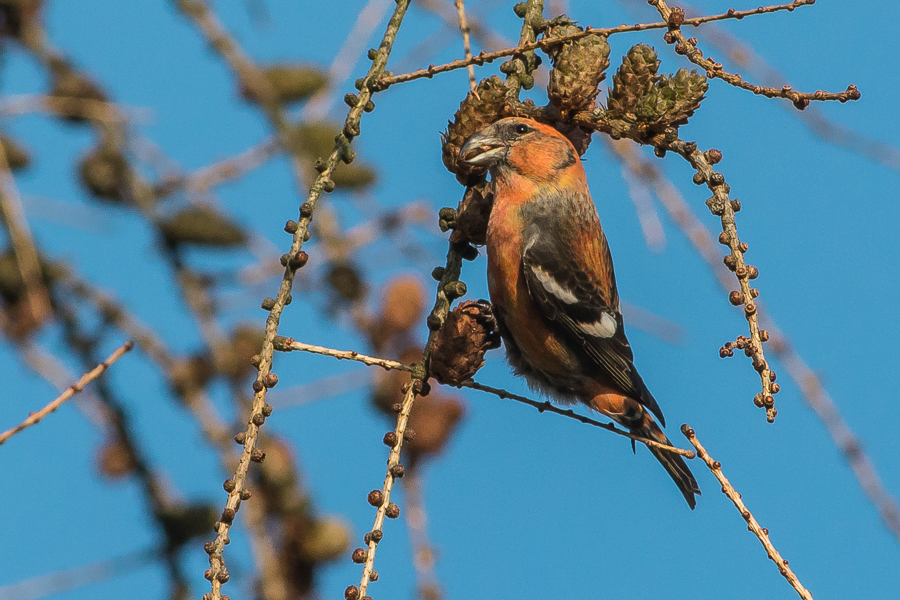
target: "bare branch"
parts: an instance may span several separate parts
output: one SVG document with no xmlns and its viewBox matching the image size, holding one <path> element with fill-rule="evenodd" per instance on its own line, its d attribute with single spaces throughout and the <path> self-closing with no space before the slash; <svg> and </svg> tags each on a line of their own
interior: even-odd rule
<svg viewBox="0 0 900 600">
<path fill-rule="evenodd" d="M 776 549 L 770 540 L 767 529 L 761 527 L 742 501 L 741 494 L 737 492 L 723 473 L 719 461 L 715 461 L 706 451 L 697 438 L 694 430 L 687 425 L 682 425 L 681 431 L 694 447 L 698 455 L 704 462 L 722 486 L 722 491 L 733 503 L 748 524 L 748 528 L 760 541 L 770 558 L 776 563 L 780 572 L 791 585 L 804 600 L 813 600 L 812 595 L 802 584 Z"/>
<path fill-rule="evenodd" d="M 586 27 L 585 31 L 566 36 L 557 37 L 524 43 L 514 48 L 509 48 L 488 53 L 482 52 L 469 59 L 461 59 L 437 66 L 431 65 L 427 68 L 400 75 L 380 77 L 374 86 L 378 92 L 396 84 L 423 78 L 431 78 L 436 74 L 493 62 L 497 59 L 565 43 L 593 35 L 609 36 L 616 34 L 669 28 L 667 21 L 630 25 L 623 25 L 611 28 L 598 28 Z M 698 25 L 708 22 L 730 19 L 741 19 L 748 16 L 781 10 L 792 10 L 798 6 L 809 4 L 815 0 L 802 0 L 798 2 L 770 7 L 770 11 L 757 9 L 742 11 L 731 10 L 722 14 L 683 20 L 682 25 Z"/>
<path fill-rule="evenodd" d="M 618 429 L 614 425 L 597 421 L 579 414 L 570 409 L 560 409 L 548 401 L 537 401 L 497 388 L 492 387 L 469 380 L 462 383 L 458 387 L 465 387 L 493 394 L 501 398 L 514 400 L 536 408 L 540 412 L 550 412 L 574 419 L 582 423 L 592 425 L 650 446 L 672 452 L 690 458 L 694 458 L 694 452 L 667 445 Z M 344 351 L 297 342 L 291 338 L 278 337 L 276 341 L 276 349 L 284 351 L 297 350 L 329 356 L 340 359 L 353 360 L 367 365 L 416 373 L 418 366 L 404 364 L 396 361 L 368 356 L 354 351 Z"/>
<path fill-rule="evenodd" d="M 716 150 L 701 152 L 693 142 L 689 143 L 679 139 L 665 145 L 687 160 L 696 171 L 694 182 L 705 183 L 713 195 L 707 202 L 710 212 L 720 218 L 722 229 L 719 241 L 731 251 L 724 259 L 724 264 L 735 273 L 741 289 L 730 292 L 729 301 L 736 306 L 742 306 L 750 331 L 750 337 L 744 348 L 760 378 L 762 391 L 754 397 L 755 406 L 766 409 L 767 421 L 773 422 L 778 411 L 774 408 L 773 374 L 764 355 L 763 344 L 769 336 L 759 326 L 756 300 L 760 291 L 751 287 L 750 282 L 758 276 L 758 269 L 745 263 L 744 256 L 749 246 L 739 239 L 734 215 L 740 208 L 739 200 L 729 198 L 730 189 L 721 173 L 717 173 L 712 167 L 721 157 L 721 153 Z"/>
<path fill-rule="evenodd" d="M 771 98 L 785 98 L 791 100 L 796 108 L 803 110 L 812 100 L 821 101 L 835 100 L 843 103 L 849 100 L 858 100 L 861 96 L 855 85 L 850 84 L 845 91 L 836 93 L 820 91 L 805 93 L 794 91 L 790 86 L 786 85 L 779 89 L 755 85 L 744 81 L 741 75 L 724 71 L 722 65 L 711 58 L 705 58 L 697 47 L 695 38 L 686 38 L 681 30 L 682 25 L 695 24 L 696 19 L 685 19 L 683 10 L 677 7 L 670 9 L 664 0 L 651 0 L 650 4 L 654 5 L 668 25 L 669 32 L 665 38 L 668 43 L 675 43 L 676 53 L 685 55 L 695 64 L 706 70 L 707 77 L 720 79 L 731 85 Z M 799 0 L 788 5 L 759 8 L 754 11 L 744 11 L 758 14 L 780 10 L 792 10 L 796 7 L 813 4 L 816 0 Z M 729 9 L 733 16 L 739 13 L 733 9 Z M 718 19 L 708 19 L 704 22 Z"/>
</svg>

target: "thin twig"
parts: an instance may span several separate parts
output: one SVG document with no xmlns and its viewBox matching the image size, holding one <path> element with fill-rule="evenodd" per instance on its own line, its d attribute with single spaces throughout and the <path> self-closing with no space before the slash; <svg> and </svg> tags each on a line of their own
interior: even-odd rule
<svg viewBox="0 0 900 600">
<path fill-rule="evenodd" d="M 618 429 L 614 425 L 597 421 L 588 417 L 578 414 L 571 409 L 562 409 L 547 401 L 538 401 L 503 390 L 468 380 L 455 387 L 465 387 L 493 394 L 501 398 L 514 400 L 536 408 L 540 412 L 550 412 L 574 419 L 582 423 L 592 425 L 650 446 L 675 453 L 690 458 L 694 458 L 694 452 L 667 445 Z M 343 359 L 353 360 L 371 366 L 376 366 L 389 370 L 393 369 L 409 372 L 415 372 L 419 365 L 408 365 L 396 361 L 364 355 L 354 351 L 344 351 L 298 342 L 290 338 L 278 337 L 276 341 L 276 349 L 284 351 L 298 350 Z"/>
<path fill-rule="evenodd" d="M 408 372 L 412 372 L 416 370 L 416 365 L 408 365 L 396 361 L 369 356 L 353 351 L 343 351 L 299 342 L 293 339 L 279 336 L 275 341 L 275 350 L 288 351 L 296 350 L 328 356 L 334 357 L 340 360 L 345 359 L 351 360 L 365 364 L 369 366 L 378 366 L 388 370 L 399 370 Z"/>
<path fill-rule="evenodd" d="M 756 85 L 744 81 L 741 75 L 724 71 L 722 65 L 711 58 L 705 58 L 696 45 L 696 39 L 685 37 L 681 30 L 682 25 L 694 23 L 695 19 L 685 19 L 683 10 L 677 7 L 670 9 L 664 0 L 650 0 L 650 4 L 654 5 L 668 25 L 669 32 L 665 40 L 675 44 L 676 53 L 686 55 L 691 62 L 705 69 L 707 77 L 720 79 L 733 86 L 770 98 L 785 98 L 791 100 L 796 108 L 803 110 L 812 100 L 821 101 L 836 101 L 843 102 L 860 99 L 860 94 L 856 86 L 851 84 L 844 92 L 833 93 L 819 90 L 813 93 L 797 92 L 787 85 L 779 89 Z M 759 14 L 781 10 L 792 10 L 797 7 L 814 4 L 815 0 L 798 0 L 788 5 L 757 8 L 752 14 Z M 729 12 L 737 14 L 732 8 Z"/>
<path fill-rule="evenodd" d="M 676 152 L 688 161 L 696 171 L 695 182 L 704 183 L 714 195 L 706 201 L 710 212 L 720 218 L 722 231 L 719 242 L 728 247 L 730 252 L 723 261 L 738 279 L 740 290 L 732 291 L 729 297 L 730 302 L 736 306 L 742 306 L 750 331 L 749 343 L 745 347 L 745 352 L 752 360 L 753 367 L 759 374 L 762 391 L 754 397 L 754 402 L 758 407 L 766 409 L 767 421 L 772 423 L 778 413 L 774 406 L 773 374 L 766 360 L 762 344 L 768 337 L 760 328 L 755 300 L 759 294 L 758 290 L 751 287 L 750 282 L 758 276 L 758 268 L 745 264 L 744 255 L 748 248 L 747 244 L 740 240 L 736 227 L 735 212 L 740 209 L 740 202 L 729 198 L 730 189 L 721 173 L 717 173 L 709 162 L 714 153 L 717 160 L 722 157 L 718 151 L 701 152 L 695 144 L 678 139 L 666 144 L 666 148 Z"/>
<path fill-rule="evenodd" d="M 802 584 L 770 541 L 767 529 L 761 527 L 742 501 L 741 494 L 737 492 L 723 473 L 719 461 L 715 461 L 706 451 L 697 438 L 693 429 L 687 425 L 682 425 L 681 431 L 694 447 L 698 455 L 704 462 L 722 486 L 722 492 L 731 500 L 748 524 L 748 528 L 760 541 L 770 558 L 776 563 L 780 572 L 790 584 L 804 600 L 813 600 L 812 595 Z"/>
<path fill-rule="evenodd" d="M 470 65 L 483 65 L 501 58 L 539 49 L 543 49 L 593 35 L 608 36 L 621 33 L 637 32 L 656 29 L 668 29 L 668 22 L 657 22 L 631 25 L 623 25 L 611 28 L 596 28 L 586 27 L 585 31 L 565 36 L 549 38 L 522 44 L 514 48 L 508 48 L 488 53 L 482 52 L 469 59 L 461 59 L 437 66 L 431 65 L 427 68 L 404 74 L 379 78 L 375 85 L 378 92 L 393 85 L 423 78 L 432 78 L 435 74 L 466 68 Z M 722 14 L 689 19 L 684 19 L 682 25 L 698 25 L 709 22 L 731 19 L 741 19 L 745 17 L 760 14 L 759 9 L 742 11 L 731 10 Z M 792 10 L 798 6 L 810 3 L 810 0 L 802 0 L 788 4 L 769 7 L 765 12 L 773 12 L 783 10 Z"/>
<path fill-rule="evenodd" d="M 24 364 L 36 374 L 41 377 L 62 393 L 68 389 L 71 381 L 77 379 L 77 374 L 73 373 L 60 359 L 43 347 L 31 340 L 26 340 L 18 345 L 18 350 Z M 78 400 L 72 404 L 95 428 L 101 431 L 108 426 L 110 419 L 107 408 L 101 399 L 88 387 L 80 394 Z"/>
<path fill-rule="evenodd" d="M 654 441 L 619 429 L 609 423 L 604 423 L 576 413 L 571 409 L 562 409 L 547 401 L 536 401 L 501 389 L 488 386 L 469 380 L 461 383 L 459 387 L 465 387 L 493 394 L 501 398 L 514 400 L 536 408 L 540 412 L 550 412 L 576 420 L 582 423 L 601 428 L 616 434 L 658 449 L 675 453 L 690 459 L 694 458 L 694 452 Z"/>
<path fill-rule="evenodd" d="M 96 367 L 82 376 L 78 381 L 54 400 L 40 410 L 31 414 L 20 424 L 0 434 L 0 446 L 14 435 L 33 425 L 37 424 L 45 417 L 56 410 L 76 394 L 82 391 L 86 385 L 98 377 L 120 358 L 134 347 L 133 341 L 127 341 Z"/>
</svg>

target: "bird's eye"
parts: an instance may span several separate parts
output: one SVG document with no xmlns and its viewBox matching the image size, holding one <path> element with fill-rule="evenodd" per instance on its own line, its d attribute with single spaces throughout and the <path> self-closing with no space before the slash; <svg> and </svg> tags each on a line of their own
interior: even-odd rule
<svg viewBox="0 0 900 600">
<path fill-rule="evenodd" d="M 518 134 L 524 134 L 529 132 L 529 128 L 528 126 L 523 124 L 520 124 L 515 127 L 515 132 Z"/>
</svg>

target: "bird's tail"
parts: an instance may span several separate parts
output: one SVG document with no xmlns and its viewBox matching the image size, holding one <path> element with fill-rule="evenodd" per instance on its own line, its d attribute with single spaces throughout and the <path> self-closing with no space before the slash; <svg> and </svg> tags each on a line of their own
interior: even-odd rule
<svg viewBox="0 0 900 600">
<path fill-rule="evenodd" d="M 695 495 L 701 494 L 696 480 L 684 460 L 680 455 L 648 445 L 650 451 L 662 465 L 676 484 L 690 507 L 694 510 L 696 504 Z M 632 433 L 670 446 L 673 445 L 648 412 L 644 411 L 642 421 L 629 426 Z"/>
<path fill-rule="evenodd" d="M 636 400 L 622 394 L 604 389 L 584 401 L 590 407 L 608 416 L 628 429 L 634 434 L 669 446 L 673 445 L 663 432 L 650 413 Z M 664 467 L 674 481 L 692 510 L 696 506 L 695 496 L 701 493 L 693 475 L 680 455 L 648 445 L 650 451 Z"/>
</svg>

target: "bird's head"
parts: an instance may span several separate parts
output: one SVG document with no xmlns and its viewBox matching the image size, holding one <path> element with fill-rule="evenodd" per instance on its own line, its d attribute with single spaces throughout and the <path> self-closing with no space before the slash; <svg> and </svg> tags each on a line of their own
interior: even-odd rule
<svg viewBox="0 0 900 600">
<path fill-rule="evenodd" d="M 502 177 L 510 171 L 537 182 L 548 180 L 558 176 L 560 172 L 575 165 L 580 165 L 577 153 L 569 140 L 555 129 L 549 126 L 527 118 L 509 117 L 498 121 L 470 136 L 461 147 L 458 160 L 465 165 L 488 167 L 493 175 Z"/>
</svg>

